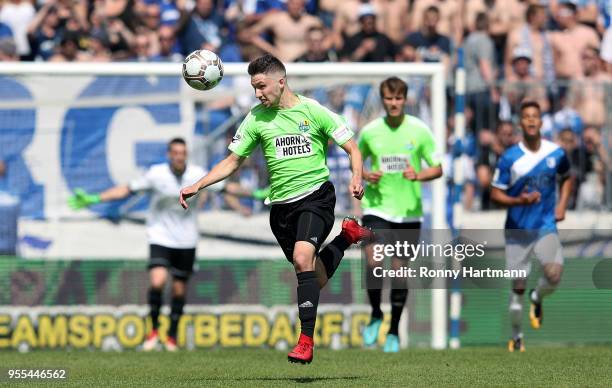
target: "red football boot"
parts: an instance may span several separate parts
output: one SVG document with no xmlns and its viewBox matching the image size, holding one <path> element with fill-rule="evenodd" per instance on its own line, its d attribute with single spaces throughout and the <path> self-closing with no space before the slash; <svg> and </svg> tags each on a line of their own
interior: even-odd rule
<svg viewBox="0 0 612 388">
<path fill-rule="evenodd" d="M 314 343 L 313 338 L 301 333 L 297 344 L 294 348 L 288 355 L 288 361 L 294 363 L 308 364 L 312 362 L 313 357 Z"/>
<path fill-rule="evenodd" d="M 342 234 L 351 244 L 355 244 L 361 241 L 370 242 L 374 240 L 374 233 L 370 228 L 364 227 L 359 224 L 355 218 L 349 217 L 345 217 L 342 223 Z"/>
<path fill-rule="evenodd" d="M 153 329 L 149 335 L 148 334 L 143 344 L 143 351 L 151 351 L 157 348 L 157 346 L 159 342 L 159 338 L 158 331 L 154 329 Z"/>
</svg>

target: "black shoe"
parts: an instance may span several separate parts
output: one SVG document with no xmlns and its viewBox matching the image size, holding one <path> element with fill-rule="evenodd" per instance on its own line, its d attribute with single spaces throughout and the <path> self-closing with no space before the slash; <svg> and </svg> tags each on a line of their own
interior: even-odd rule
<svg viewBox="0 0 612 388">
<path fill-rule="evenodd" d="M 533 288 L 529 293 L 529 298 L 531 303 L 529 315 L 531 327 L 536 330 L 541 328 L 543 319 L 543 311 L 542 304 L 541 300 L 536 302 L 534 296 L 535 291 Z"/>
</svg>

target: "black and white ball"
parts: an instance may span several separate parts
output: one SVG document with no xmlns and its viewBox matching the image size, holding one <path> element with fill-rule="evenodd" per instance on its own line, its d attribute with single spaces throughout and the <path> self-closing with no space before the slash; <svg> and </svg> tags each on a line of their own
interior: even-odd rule
<svg viewBox="0 0 612 388">
<path fill-rule="evenodd" d="M 218 55 L 211 51 L 207 50 L 196 50 L 187 56 L 183 63 L 183 77 L 188 84 L 193 88 L 199 90 L 209 90 L 215 87 L 223 78 L 223 64 Z"/>
</svg>

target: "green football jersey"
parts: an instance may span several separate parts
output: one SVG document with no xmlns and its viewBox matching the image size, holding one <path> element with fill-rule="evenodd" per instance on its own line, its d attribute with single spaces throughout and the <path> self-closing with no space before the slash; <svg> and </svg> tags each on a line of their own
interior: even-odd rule
<svg viewBox="0 0 612 388">
<path fill-rule="evenodd" d="M 388 221 L 397 223 L 417 221 L 422 218 L 421 183 L 417 181 L 411 181 L 403 177 L 403 171 L 409 163 L 418 174 L 421 169 L 423 159 L 429 166 L 437 166 L 441 164 L 441 157 L 437 154 L 433 134 L 424 122 L 417 118 L 406 114 L 403 123 L 397 128 L 391 128 L 383 118 L 376 119 L 362 129 L 359 141 L 359 147 L 364 160 L 371 157 L 372 171 L 381 171 L 383 174 L 377 184 L 368 183 L 366 187 L 362 205 L 364 215 L 375 215 Z"/>
<path fill-rule="evenodd" d="M 253 108 L 242 122 L 228 148 L 237 155 L 244 157 L 249 156 L 257 145 L 261 143 L 269 174 L 270 184 L 269 203 L 279 203 L 290 202 L 304 197 L 317 189 L 328 180 L 329 172 L 326 163 L 327 145 L 331 137 L 339 146 L 351 139 L 353 134 L 342 117 L 325 108 L 315 100 L 298 95 L 300 102 L 292 108 L 283 109 L 277 108 L 268 108 L 260 104 Z"/>
</svg>

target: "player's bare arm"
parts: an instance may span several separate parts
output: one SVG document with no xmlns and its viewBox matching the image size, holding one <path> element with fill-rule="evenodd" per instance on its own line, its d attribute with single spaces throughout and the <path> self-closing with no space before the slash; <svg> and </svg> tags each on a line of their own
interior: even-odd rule
<svg viewBox="0 0 612 388">
<path fill-rule="evenodd" d="M 132 193 L 128 185 L 119 185 L 98 193 L 89 193 L 83 189 L 79 188 L 75 189 L 73 194 L 68 199 L 68 204 L 71 209 L 78 210 L 92 206 L 102 202 L 106 202 L 123 199 L 129 197 Z"/>
<path fill-rule="evenodd" d="M 189 206 L 186 200 L 196 194 L 201 190 L 209 186 L 225 179 L 237 170 L 240 166 L 245 158 L 241 157 L 234 153 L 230 153 L 227 157 L 212 168 L 211 171 L 195 183 L 182 189 L 180 193 L 179 200 L 183 208 L 187 209 Z"/>
<path fill-rule="evenodd" d="M 407 162 L 407 166 L 403 173 L 404 178 L 414 181 L 419 181 L 423 182 L 433 180 L 438 178 L 442 176 L 443 172 L 441 165 L 429 167 L 426 168 L 417 173 L 415 169 Z"/>
<path fill-rule="evenodd" d="M 129 189 L 128 185 L 120 185 L 113 187 L 100 193 L 100 201 L 105 202 L 127 198 L 131 193 L 130 189 Z"/>
<path fill-rule="evenodd" d="M 358 148 L 357 143 L 352 139 L 345 143 L 341 146 L 345 152 L 349 155 L 351 163 L 352 177 L 350 185 L 350 189 L 353 196 L 358 199 L 362 198 L 364 193 L 364 189 L 362 184 L 363 164 L 361 153 Z"/>
<path fill-rule="evenodd" d="M 496 187 L 492 187 L 491 199 L 498 204 L 505 207 L 521 206 L 530 205 L 539 202 L 541 195 L 539 192 L 535 191 L 529 192 L 525 192 L 521 193 L 518 197 L 509 196 L 505 191 Z"/>
</svg>

